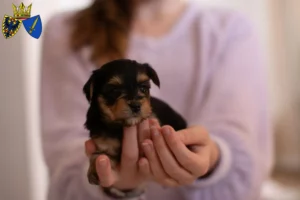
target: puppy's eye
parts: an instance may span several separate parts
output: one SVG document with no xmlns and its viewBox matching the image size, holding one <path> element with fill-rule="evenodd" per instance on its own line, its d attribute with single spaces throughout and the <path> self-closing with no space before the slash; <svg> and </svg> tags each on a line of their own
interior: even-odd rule
<svg viewBox="0 0 300 200">
<path fill-rule="evenodd" d="M 113 88 L 108 92 L 114 93 L 118 93 L 122 91 L 118 88 Z"/>
<path fill-rule="evenodd" d="M 149 89 L 149 87 L 147 86 L 140 86 L 140 91 L 143 93 L 147 93 Z"/>
<path fill-rule="evenodd" d="M 122 92 L 122 88 L 113 86 L 107 86 L 104 90 L 107 95 L 111 95 L 116 96 L 120 95 Z"/>
<path fill-rule="evenodd" d="M 108 94 L 111 96 L 114 96 L 116 98 L 120 96 L 122 92 L 122 90 L 118 88 L 114 88 L 110 90 Z"/>
</svg>

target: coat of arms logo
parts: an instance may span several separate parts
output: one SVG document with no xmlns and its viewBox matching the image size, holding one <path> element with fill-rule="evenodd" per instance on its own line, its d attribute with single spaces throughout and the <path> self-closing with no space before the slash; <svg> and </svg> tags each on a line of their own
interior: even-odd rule
<svg viewBox="0 0 300 200">
<path fill-rule="evenodd" d="M 17 8 L 17 6 L 13 4 L 12 6 L 13 10 L 13 16 L 5 15 L 4 16 L 2 23 L 2 30 L 3 36 L 7 39 L 11 38 L 16 35 L 20 28 L 23 23 L 24 27 L 28 34 L 34 38 L 38 39 L 41 35 L 42 31 L 42 24 L 40 15 L 38 15 L 31 17 L 31 12 L 32 4 L 30 4 L 27 8 L 22 2 Z"/>
</svg>

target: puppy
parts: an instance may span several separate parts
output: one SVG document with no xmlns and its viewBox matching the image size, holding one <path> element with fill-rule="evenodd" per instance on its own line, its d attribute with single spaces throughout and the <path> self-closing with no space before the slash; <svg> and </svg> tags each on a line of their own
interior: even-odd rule
<svg viewBox="0 0 300 200">
<path fill-rule="evenodd" d="M 123 127 L 135 125 L 148 118 L 153 117 L 157 118 L 161 125 L 170 125 L 176 130 L 184 129 L 187 125 L 185 120 L 174 110 L 166 103 L 156 98 L 150 96 L 151 80 L 156 86 L 160 87 L 160 80 L 155 70 L 148 64 L 142 64 L 133 60 L 123 59 L 108 62 L 100 68 L 94 71 L 87 82 L 83 87 L 83 91 L 90 105 L 86 115 L 85 128 L 90 131 L 90 136 L 96 145 L 96 152 L 90 157 L 90 165 L 87 176 L 90 184 L 99 185 L 99 181 L 95 167 L 95 160 L 101 154 L 105 154 L 110 158 L 112 168 L 116 168 L 120 162 L 123 133 Z"/>
</svg>

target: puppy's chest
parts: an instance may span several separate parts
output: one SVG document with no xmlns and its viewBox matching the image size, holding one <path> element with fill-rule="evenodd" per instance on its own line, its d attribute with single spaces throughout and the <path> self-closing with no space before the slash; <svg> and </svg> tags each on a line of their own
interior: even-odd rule
<svg viewBox="0 0 300 200">
<path fill-rule="evenodd" d="M 104 129 L 100 131 L 96 132 L 91 132 L 90 135 L 96 146 L 96 153 L 99 154 L 105 154 L 109 156 L 113 160 L 112 165 L 114 166 L 120 161 L 121 149 L 122 142 L 123 136 L 123 128 L 118 126 L 110 129 Z"/>
<path fill-rule="evenodd" d="M 119 140 L 122 140 L 123 136 L 123 130 L 122 126 L 116 125 L 114 126 L 104 127 L 99 130 L 95 131 L 91 130 L 90 133 L 90 137 L 93 138 L 107 138 Z"/>
</svg>

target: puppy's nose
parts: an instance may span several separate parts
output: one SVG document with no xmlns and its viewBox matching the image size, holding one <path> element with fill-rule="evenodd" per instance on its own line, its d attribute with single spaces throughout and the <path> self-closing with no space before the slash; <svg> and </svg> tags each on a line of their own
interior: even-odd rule
<svg viewBox="0 0 300 200">
<path fill-rule="evenodd" d="M 141 108 L 140 104 L 135 103 L 131 103 L 130 105 L 129 103 L 129 106 L 134 113 L 138 113 L 139 112 Z"/>
</svg>

